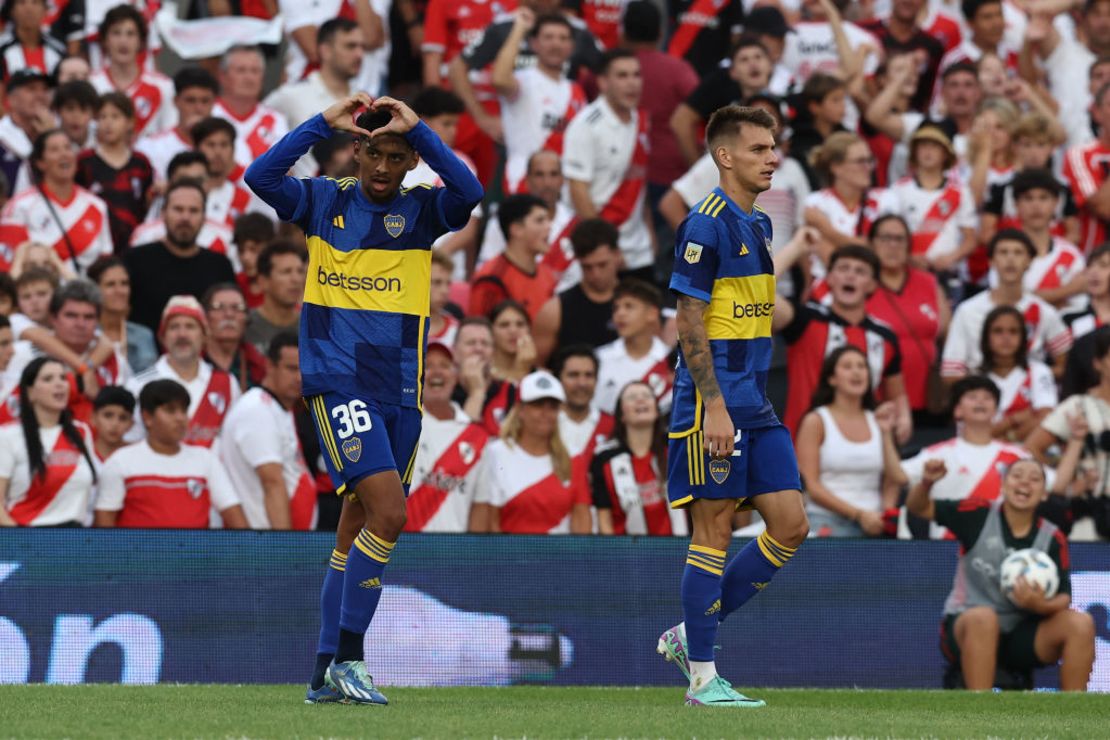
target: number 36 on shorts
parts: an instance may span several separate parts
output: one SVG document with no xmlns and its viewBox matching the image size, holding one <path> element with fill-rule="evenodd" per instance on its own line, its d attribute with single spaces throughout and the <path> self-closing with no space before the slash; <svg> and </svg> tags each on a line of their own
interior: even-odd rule
<svg viewBox="0 0 1110 740">
<path fill-rule="evenodd" d="M 346 404 L 334 406 L 331 410 L 331 416 L 337 423 L 336 434 L 339 439 L 345 439 L 355 434 L 360 434 L 371 430 L 373 425 L 371 416 L 365 402 L 355 399 Z"/>
</svg>

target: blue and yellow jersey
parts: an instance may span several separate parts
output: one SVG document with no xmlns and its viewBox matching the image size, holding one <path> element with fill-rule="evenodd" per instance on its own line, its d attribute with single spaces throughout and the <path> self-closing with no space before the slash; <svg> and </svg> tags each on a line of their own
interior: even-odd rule
<svg viewBox="0 0 1110 740">
<path fill-rule="evenodd" d="M 749 215 L 718 188 L 694 207 L 680 226 L 676 236 L 675 259 L 670 288 L 673 292 L 708 302 L 705 321 L 717 379 L 734 425 L 740 430 L 775 426 L 779 422 L 766 396 L 766 383 L 772 355 L 772 323 L 776 290 L 771 250 L 772 228 L 769 216 L 758 207 Z M 702 429 L 703 401 L 685 364 L 680 348 L 673 394 L 671 437 L 679 437 Z"/>
</svg>

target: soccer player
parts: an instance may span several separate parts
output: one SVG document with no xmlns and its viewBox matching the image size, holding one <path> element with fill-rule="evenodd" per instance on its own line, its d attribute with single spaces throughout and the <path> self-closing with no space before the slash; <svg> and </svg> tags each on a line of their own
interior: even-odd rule
<svg viewBox="0 0 1110 740">
<path fill-rule="evenodd" d="M 484 192 L 471 172 L 408 106 L 391 98 L 355 93 L 298 126 L 248 168 L 244 181 L 285 220 L 300 225 L 309 239 L 309 274 L 301 317 L 301 364 L 304 396 L 314 415 L 328 471 L 345 502 L 322 593 L 322 624 L 316 667 L 305 702 L 348 700 L 357 703 L 387 704 L 366 670 L 363 651 L 366 632 L 381 596 L 381 577 L 406 520 L 405 493 L 411 477 L 421 424 L 422 377 L 430 298 L 430 245 L 440 234 L 463 227 Z M 359 178 L 339 179 L 295 179 L 284 174 L 314 144 L 336 131 L 354 133 Z M 415 167 L 422 156 L 445 183 L 445 188 L 400 188 L 404 175 Z"/>
<path fill-rule="evenodd" d="M 808 532 L 796 459 L 788 430 L 778 420 L 766 395 L 766 379 L 772 352 L 771 330 L 775 296 L 774 269 L 770 252 L 772 229 L 769 217 L 755 206 L 756 195 L 769 189 L 776 162 L 773 118 L 766 111 L 732 105 L 716 110 L 708 123 L 705 140 L 719 170 L 719 186 L 693 209 L 677 231 L 671 290 L 678 295 L 677 320 L 680 350 L 674 386 L 669 450 L 668 493 L 672 508 L 689 507 L 694 529 L 681 586 L 684 622 L 662 633 L 657 651 L 680 668 L 691 682 L 684 701 L 691 706 L 760 707 L 765 702 L 741 695 L 716 673 L 713 651 L 719 622 L 761 591 L 794 554 Z M 726 567 L 733 515 L 738 508 L 756 508 L 766 522 L 767 530 L 744 547 Z"/>
</svg>

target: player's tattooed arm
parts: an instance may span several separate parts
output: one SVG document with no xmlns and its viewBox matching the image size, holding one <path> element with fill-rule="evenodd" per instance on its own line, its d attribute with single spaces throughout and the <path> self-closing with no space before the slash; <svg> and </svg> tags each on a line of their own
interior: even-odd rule
<svg viewBox="0 0 1110 740">
<path fill-rule="evenodd" d="M 685 363 L 706 405 L 722 396 L 715 373 L 712 356 L 704 320 L 704 314 L 709 304 L 705 301 L 690 296 L 679 295 L 676 320 L 679 338 Z"/>
</svg>

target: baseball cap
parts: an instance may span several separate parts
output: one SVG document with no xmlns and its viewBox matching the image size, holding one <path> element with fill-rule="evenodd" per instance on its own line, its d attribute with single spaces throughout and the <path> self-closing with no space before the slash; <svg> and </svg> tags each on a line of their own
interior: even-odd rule
<svg viewBox="0 0 1110 740">
<path fill-rule="evenodd" d="M 454 361 L 454 353 L 451 347 L 439 340 L 433 340 L 428 342 L 427 349 L 427 353 L 430 354 L 433 349 L 445 352 L 450 360 Z"/>
<path fill-rule="evenodd" d="M 542 370 L 526 375 L 520 383 L 519 394 L 519 400 L 523 403 L 529 403 L 549 398 L 564 403 L 566 400 L 563 387 L 556 377 L 549 372 Z"/>
<path fill-rule="evenodd" d="M 750 11 L 744 21 L 744 31 L 782 38 L 793 30 L 787 23 L 783 14 L 779 8 L 771 6 L 760 6 Z"/>
<path fill-rule="evenodd" d="M 25 67 L 13 73 L 9 79 L 6 88 L 9 92 L 21 86 L 40 81 L 51 87 L 53 86 L 53 78 L 41 70 L 33 67 Z"/>
<path fill-rule="evenodd" d="M 190 295 L 178 295 L 170 298 L 163 311 L 158 332 L 159 337 L 163 334 L 170 319 L 176 316 L 187 316 L 199 322 L 204 332 L 208 333 L 208 322 L 203 308 L 197 299 Z"/>
</svg>

